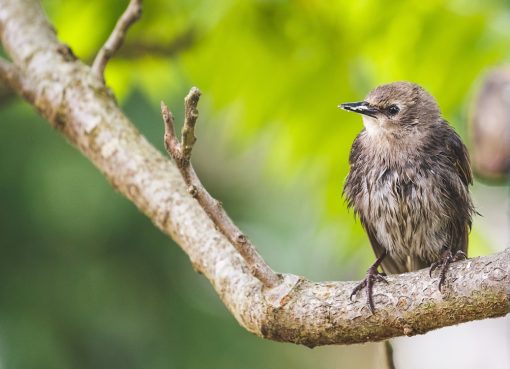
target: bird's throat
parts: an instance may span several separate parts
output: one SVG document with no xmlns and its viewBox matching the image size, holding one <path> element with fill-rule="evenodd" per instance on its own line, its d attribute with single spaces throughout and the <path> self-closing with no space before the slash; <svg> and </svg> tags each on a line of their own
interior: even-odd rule
<svg viewBox="0 0 510 369">
<path fill-rule="evenodd" d="M 372 136 L 375 135 L 379 135 L 383 129 L 382 128 L 379 123 L 379 121 L 375 118 L 368 116 L 365 115 L 362 117 L 364 126 L 368 134 Z"/>
</svg>

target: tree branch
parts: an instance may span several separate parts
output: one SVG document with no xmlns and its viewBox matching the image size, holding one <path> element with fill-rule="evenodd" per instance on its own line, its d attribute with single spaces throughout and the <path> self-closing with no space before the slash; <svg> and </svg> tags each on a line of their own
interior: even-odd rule
<svg viewBox="0 0 510 369">
<path fill-rule="evenodd" d="M 429 278 L 426 270 L 388 277 L 389 285 L 376 285 L 374 296 L 378 309 L 374 316 L 368 311 L 364 299 L 349 302 L 349 294 L 355 286 L 355 282 L 312 282 L 293 275 L 283 275 L 280 284 L 273 288 L 267 288 L 250 272 L 248 264 L 225 236 L 218 231 L 208 215 L 190 194 L 178 168 L 147 142 L 121 111 L 105 86 L 86 65 L 63 54 L 51 27 L 36 0 L 0 0 L 0 34 L 3 45 L 13 61 L 12 68 L 1 64 L 0 74 L 10 87 L 22 95 L 79 150 L 94 163 L 115 188 L 129 199 L 165 233 L 171 236 L 189 256 L 194 268 L 208 279 L 226 306 L 244 328 L 262 337 L 312 346 L 330 344 L 347 344 L 381 340 L 397 336 L 421 334 L 437 328 L 473 320 L 506 315 L 510 310 L 510 249 L 490 256 L 471 259 L 453 264 L 442 295 L 437 289 L 436 281 Z"/>
<path fill-rule="evenodd" d="M 95 73 L 97 77 L 104 81 L 104 71 L 108 61 L 121 46 L 123 42 L 129 27 L 141 17 L 142 11 L 142 0 L 130 0 L 128 7 L 126 9 L 116 24 L 114 29 L 105 43 L 98 53 L 93 63 L 92 68 L 93 73 Z"/>
<path fill-rule="evenodd" d="M 230 242 L 236 249 L 249 267 L 252 274 L 262 282 L 265 287 L 270 288 L 276 287 L 281 283 L 281 279 L 264 261 L 253 245 L 228 216 L 223 208 L 221 203 L 212 197 L 203 186 L 190 163 L 192 149 L 196 140 L 194 129 L 198 115 L 197 105 L 201 92 L 194 86 L 185 98 L 185 117 L 180 144 L 175 134 L 173 116 L 162 101 L 161 109 L 165 127 L 165 146 L 169 154 L 174 160 L 188 187 L 188 191 L 198 202 L 218 229 Z"/>
</svg>

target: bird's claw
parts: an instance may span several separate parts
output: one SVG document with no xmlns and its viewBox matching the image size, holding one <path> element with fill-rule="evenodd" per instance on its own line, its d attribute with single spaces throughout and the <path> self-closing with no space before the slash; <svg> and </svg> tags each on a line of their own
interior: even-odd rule
<svg viewBox="0 0 510 369">
<path fill-rule="evenodd" d="M 385 274 L 377 272 L 377 267 L 371 266 L 367 271 L 365 279 L 358 284 L 352 291 L 350 296 L 350 300 L 361 290 L 366 287 L 367 299 L 367 304 L 372 314 L 376 313 L 375 312 L 375 308 L 373 300 L 373 286 L 375 282 L 383 282 L 388 284 L 388 281 L 384 278 Z"/>
<path fill-rule="evenodd" d="M 439 281 L 438 287 L 440 292 L 442 291 L 442 287 L 446 279 L 446 275 L 449 265 L 453 262 L 466 259 L 467 255 L 463 251 L 459 250 L 454 254 L 452 254 L 451 250 L 447 249 L 443 251 L 439 260 L 431 264 L 429 271 L 429 276 L 432 277 L 432 274 L 435 269 L 440 268 Z"/>
</svg>

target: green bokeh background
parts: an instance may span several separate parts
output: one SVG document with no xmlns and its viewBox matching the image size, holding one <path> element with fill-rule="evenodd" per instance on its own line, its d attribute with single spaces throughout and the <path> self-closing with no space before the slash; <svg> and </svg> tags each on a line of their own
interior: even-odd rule
<svg viewBox="0 0 510 369">
<path fill-rule="evenodd" d="M 193 84 L 203 91 L 194 164 L 206 187 L 225 204 L 227 210 L 258 247 L 264 257 L 274 269 L 303 275 L 312 279 L 358 279 L 373 258 L 366 236 L 340 197 L 350 145 L 361 126 L 360 118 L 337 110 L 337 103 L 362 99 L 376 84 L 405 79 L 420 83 L 438 99 L 445 117 L 466 137 L 466 122 L 474 89 L 486 69 L 508 61 L 510 8 L 506 1 L 323 1 L 145 0 L 143 18 L 131 28 L 123 48 L 107 67 L 106 79 L 126 113 L 153 144 L 163 151 L 159 101 L 167 101 L 177 117 L 182 117 L 182 99 Z M 161 234 L 134 206 L 114 191 L 94 167 L 20 99 L 2 99 L 0 107 L 0 253 L 0 368 L 336 368 L 367 367 L 374 361 L 375 345 L 308 349 L 304 347 L 265 341 L 243 331 L 223 306 L 206 280 L 194 272 L 187 257 L 173 242 Z M 42 0 L 42 4 L 62 40 L 84 61 L 90 62 L 128 2 L 121 1 Z M 489 254 L 492 246 L 476 223 L 471 238 L 471 255 Z"/>
</svg>

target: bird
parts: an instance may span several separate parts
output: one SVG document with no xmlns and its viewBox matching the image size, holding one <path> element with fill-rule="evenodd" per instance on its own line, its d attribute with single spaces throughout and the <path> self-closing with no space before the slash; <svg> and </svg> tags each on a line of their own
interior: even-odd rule
<svg viewBox="0 0 510 369">
<path fill-rule="evenodd" d="M 366 288 L 368 308 L 374 315 L 373 286 L 378 282 L 388 283 L 385 277 L 389 274 L 399 274 L 429 267 L 430 278 L 436 268 L 439 272 L 438 289 L 442 290 L 450 263 L 467 258 L 468 238 L 475 211 L 469 190 L 473 182 L 468 151 L 457 133 L 441 115 L 440 109 L 434 97 L 418 84 L 403 81 L 380 85 L 374 89 L 360 102 L 339 104 L 339 108 L 362 115 L 364 127 L 354 140 L 349 157 L 349 171 L 342 191 L 348 205 L 359 218 L 376 256 L 376 260 L 367 271 L 365 278 L 355 287 L 350 296 L 351 300 L 360 291 Z"/>
</svg>

